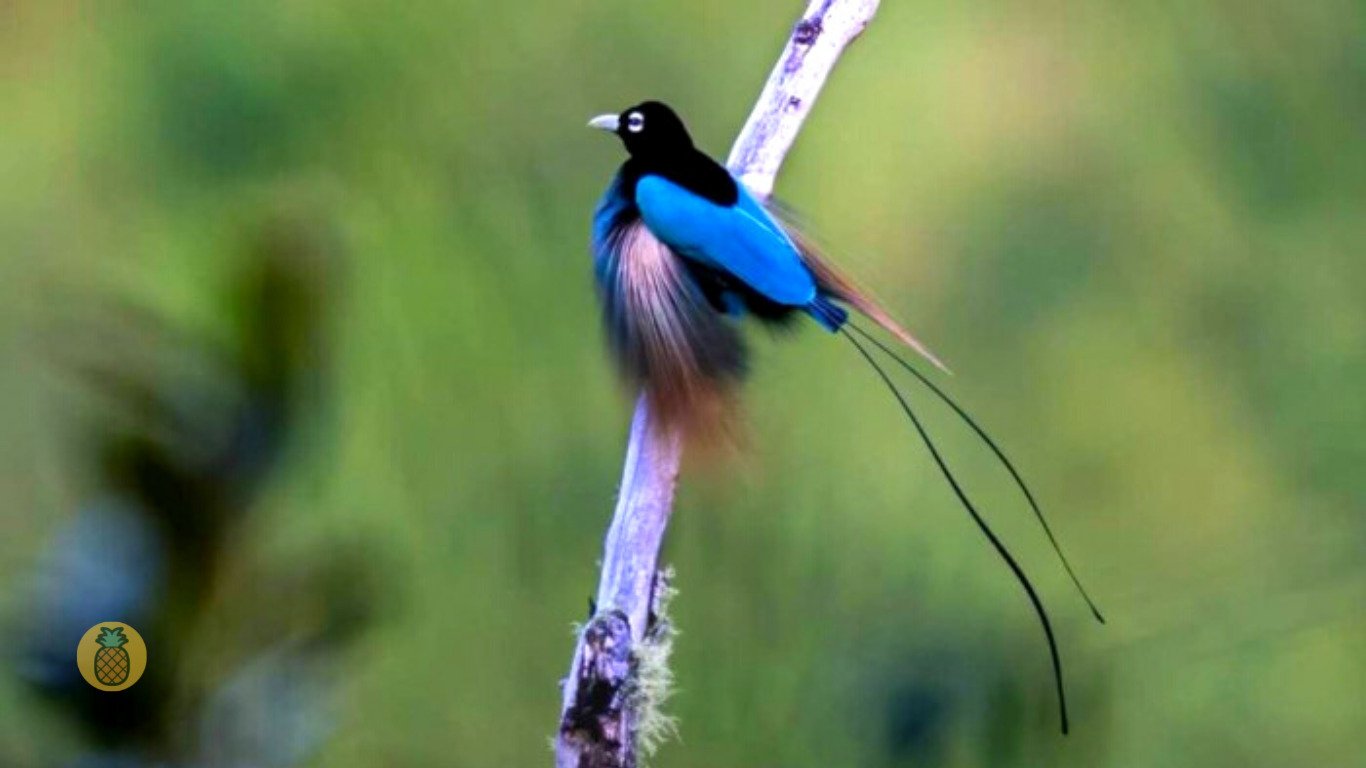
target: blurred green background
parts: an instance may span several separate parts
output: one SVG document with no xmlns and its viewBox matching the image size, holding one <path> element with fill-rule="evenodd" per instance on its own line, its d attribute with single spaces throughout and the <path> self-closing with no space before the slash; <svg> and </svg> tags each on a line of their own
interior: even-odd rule
<svg viewBox="0 0 1366 768">
<path fill-rule="evenodd" d="M 948 385 L 1017 460 L 1111 624 L 1092 623 L 1005 474 L 949 413 L 916 395 L 961 477 L 1039 585 L 1056 622 L 1073 708 L 1073 736 L 1059 737 L 1045 642 L 1023 595 L 968 520 L 876 380 L 846 345 L 809 329 L 780 345 L 757 333 L 746 451 L 735 467 L 686 474 L 665 557 L 678 570 L 676 698 L 682 733 L 655 765 L 1366 766 L 1366 353 L 1366 11 L 1359 2 L 888 2 L 833 75 L 778 182 L 778 195 L 804 213 L 837 260 L 869 285 L 957 371 Z M 583 128 L 586 117 L 651 97 L 676 105 L 705 149 L 723 158 L 804 4 L 797 2 L 372 2 L 325 0 L 145 3 L 21 0 L 0 4 L 0 599 L 8 645 L 25 635 L 21 595 L 44 545 L 89 494 L 74 415 L 92 407 L 59 361 L 109 295 L 209 337 L 227 333 L 221 296 L 263 221 L 305 221 L 331 245 L 330 397 L 291 445 L 231 546 L 244 560 L 288 561 L 326 541 L 362 542 L 383 582 L 381 617 L 332 671 L 341 726 L 304 764 L 324 766 L 546 765 L 575 622 L 583 618 L 618 477 L 630 405 L 602 350 L 586 245 L 589 211 L 623 155 L 618 142 Z M 0 765 L 47 765 L 77 750 L 60 718 L 7 672 L 0 676 Z"/>
</svg>

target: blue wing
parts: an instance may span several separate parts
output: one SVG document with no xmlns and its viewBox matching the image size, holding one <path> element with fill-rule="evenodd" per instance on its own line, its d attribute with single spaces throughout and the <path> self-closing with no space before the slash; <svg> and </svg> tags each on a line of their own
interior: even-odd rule
<svg viewBox="0 0 1366 768">
<path fill-rule="evenodd" d="M 677 253 L 729 274 L 770 300 L 784 305 L 805 307 L 816 299 L 816 283 L 793 242 L 757 200 L 737 181 L 739 199 L 734 206 L 720 206 L 660 176 L 646 175 L 638 180 L 635 191 L 636 204 L 645 223 L 652 233 Z"/>
</svg>

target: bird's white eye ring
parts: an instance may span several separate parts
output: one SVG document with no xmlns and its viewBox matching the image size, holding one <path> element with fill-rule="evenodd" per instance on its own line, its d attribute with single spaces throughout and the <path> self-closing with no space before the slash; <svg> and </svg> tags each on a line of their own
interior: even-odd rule
<svg viewBox="0 0 1366 768">
<path fill-rule="evenodd" d="M 626 126 L 627 130 L 633 133 L 638 133 L 644 128 L 644 116 L 638 112 L 632 112 L 627 117 Z"/>
</svg>

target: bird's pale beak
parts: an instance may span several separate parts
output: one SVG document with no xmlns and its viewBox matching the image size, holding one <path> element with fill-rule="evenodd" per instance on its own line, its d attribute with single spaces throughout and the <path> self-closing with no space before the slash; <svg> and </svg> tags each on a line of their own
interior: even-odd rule
<svg viewBox="0 0 1366 768">
<path fill-rule="evenodd" d="M 619 117 L 615 114 L 603 114 L 593 118 L 588 122 L 588 126 L 590 127 L 615 133 L 618 129 L 619 125 Z"/>
</svg>

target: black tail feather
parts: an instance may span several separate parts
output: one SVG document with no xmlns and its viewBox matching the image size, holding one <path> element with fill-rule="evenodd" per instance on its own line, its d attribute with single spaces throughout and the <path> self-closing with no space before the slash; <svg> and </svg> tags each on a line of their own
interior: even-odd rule
<svg viewBox="0 0 1366 768">
<path fill-rule="evenodd" d="M 850 327 L 905 369 L 954 411 L 987 445 L 1012 477 L 1026 499 L 1071 580 L 1098 622 L 1105 624 L 1105 618 L 1082 584 L 1064 553 L 1034 496 L 1021 476 L 1004 452 L 982 427 L 955 401 L 890 347 L 856 324 L 850 323 Z"/>
<path fill-rule="evenodd" d="M 908 417 L 957 497 L 979 528 L 1011 570 L 1025 591 L 1033 606 L 1045 632 L 1051 656 L 1060 711 L 1062 734 L 1068 734 L 1069 724 L 1060 658 L 1051 624 L 1044 607 L 1033 586 L 1019 565 L 977 510 L 959 484 L 924 427 L 901 392 L 864 346 L 847 329 L 842 331 L 845 336 L 874 370 L 898 402 L 902 410 Z"/>
</svg>

